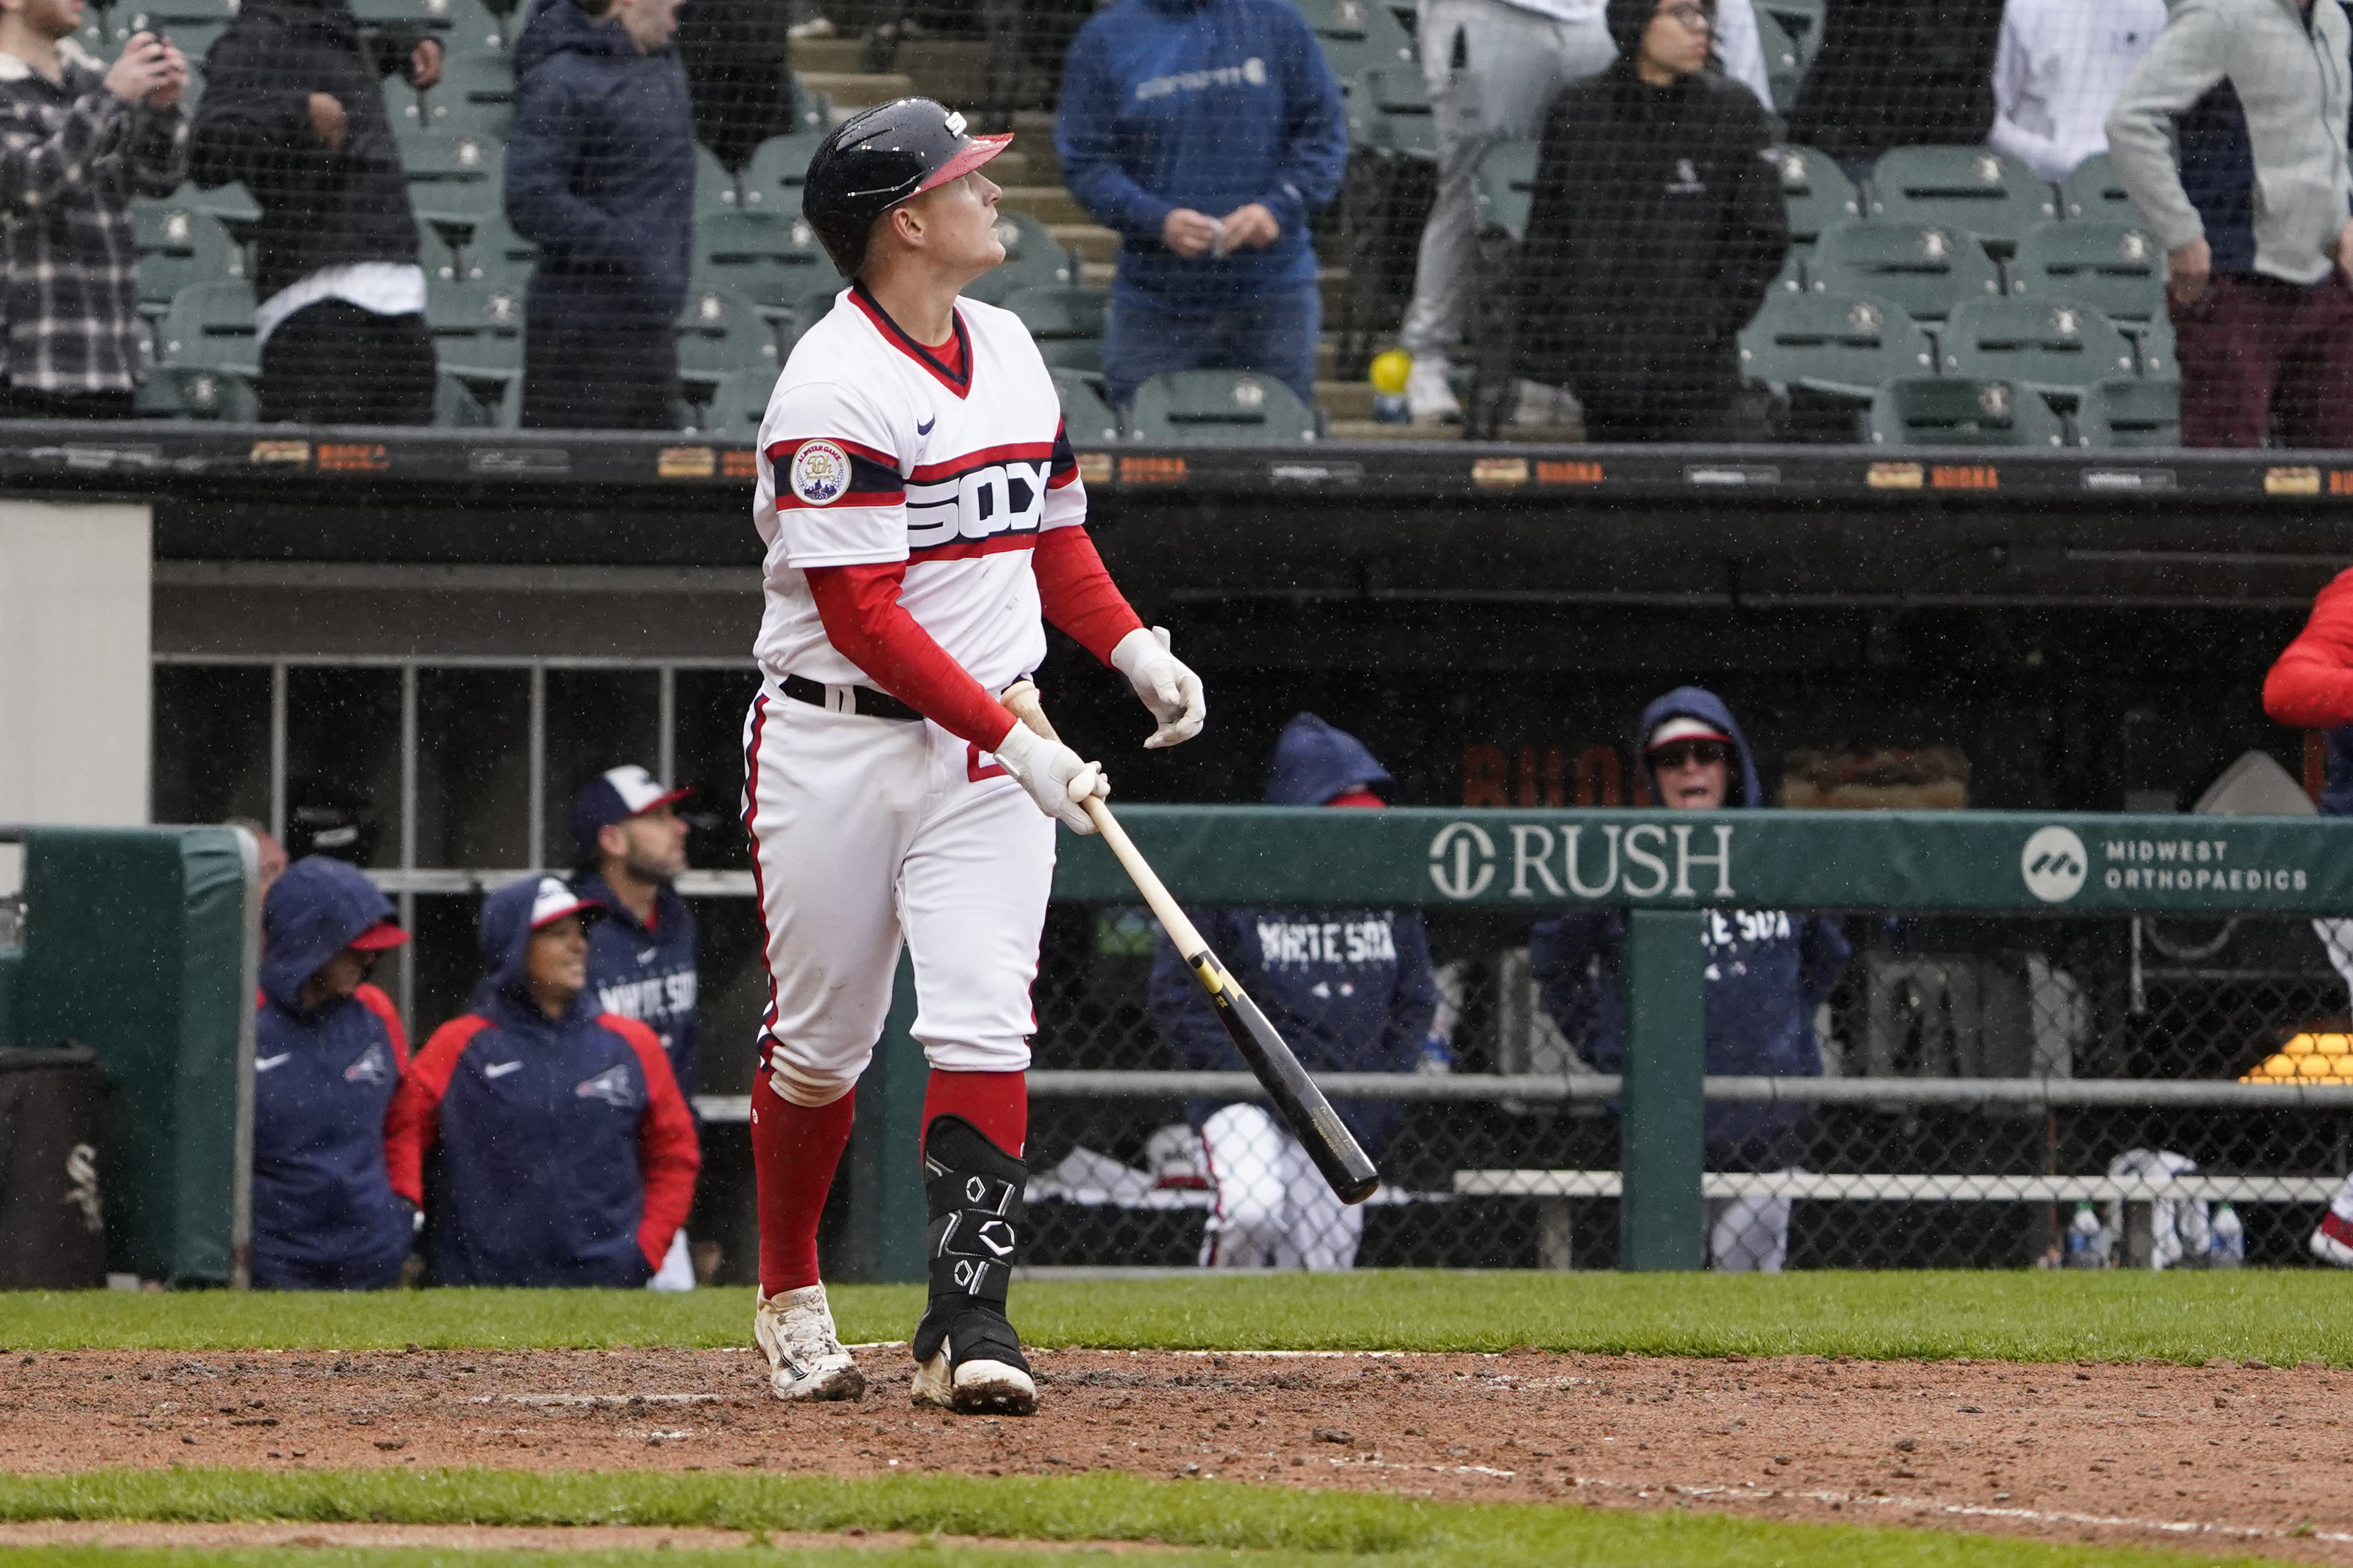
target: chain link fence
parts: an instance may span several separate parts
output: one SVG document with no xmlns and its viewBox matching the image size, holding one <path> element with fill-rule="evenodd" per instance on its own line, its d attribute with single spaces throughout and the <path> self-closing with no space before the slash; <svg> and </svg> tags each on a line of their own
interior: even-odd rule
<svg viewBox="0 0 2353 1568">
<path fill-rule="evenodd" d="M 2353 1071 L 2341 1079 L 2348 993 L 2309 920 L 1845 917 L 1838 922 L 1853 952 L 1812 1019 L 1820 1078 L 1710 1078 L 1708 1215 L 1715 1266 L 1813 1268 L 2224 1267 L 2307 1263 L 2306 1241 L 2353 1156 Z M 1316 1076 L 1376 1148 L 1387 1185 L 1363 1210 L 1342 1211 L 1263 1117 L 1221 1110 L 1248 1100 L 1248 1078 L 1187 1072 L 1154 1006 L 1150 979 L 1159 933 L 1140 908 L 1058 903 L 1049 919 L 1036 1000 L 1030 1258 L 1036 1265 L 1610 1268 L 1619 1260 L 1620 1081 L 1594 1066 L 1591 993 L 1610 981 L 1598 969 L 1547 992 L 1531 971 L 1528 919 L 1430 910 L 1427 926 L 1439 1003 L 1418 1073 Z M 2269 1071 L 2296 1083 L 2236 1081 Z M 1312 1017 L 1314 996 L 1286 998 Z"/>
</svg>

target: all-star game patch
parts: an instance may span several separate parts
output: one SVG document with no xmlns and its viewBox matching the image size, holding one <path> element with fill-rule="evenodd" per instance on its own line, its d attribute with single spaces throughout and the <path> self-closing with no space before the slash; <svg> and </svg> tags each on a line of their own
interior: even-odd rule
<svg viewBox="0 0 2353 1568">
<path fill-rule="evenodd" d="M 848 489 L 850 477 L 850 458 L 839 446 L 827 439 L 814 439 L 804 443 L 795 454 L 788 480 L 793 493 L 807 505 L 825 507 L 839 498 Z"/>
</svg>

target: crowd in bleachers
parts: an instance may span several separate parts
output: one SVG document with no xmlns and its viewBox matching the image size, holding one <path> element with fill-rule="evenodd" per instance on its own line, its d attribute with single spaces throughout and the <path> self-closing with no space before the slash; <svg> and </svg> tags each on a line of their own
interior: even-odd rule
<svg viewBox="0 0 2353 1568">
<path fill-rule="evenodd" d="M 1294 440 L 1397 334 L 1412 369 L 1382 416 L 1493 435 L 1538 384 L 1574 394 L 1588 437 L 2166 445 L 2180 440 L 2186 358 L 2192 445 L 2330 439 L 2341 272 L 2313 278 L 2336 228 L 2286 258 L 2259 245 L 2250 189 L 2276 128 L 2249 129 L 2231 71 L 2262 70 L 2236 14 L 2267 3 L 2291 28 L 2300 0 L 2200 0 L 2221 27 L 2171 50 L 2185 98 L 2148 110 L 2185 141 L 2173 179 L 2141 165 L 2131 187 L 2105 150 L 2107 120 L 2168 22 L 2156 0 L 1120 0 L 1100 6 L 1062 58 L 1053 154 L 1073 198 L 1118 240 L 1115 268 L 1091 265 L 1029 211 L 998 208 L 1008 262 L 970 291 L 1020 314 L 1054 367 L 1073 436 Z M 125 412 L 214 417 L 690 429 L 749 437 L 783 358 L 844 286 L 799 211 L 799 177 L 836 110 L 787 69 L 786 34 L 829 31 L 808 7 L 772 7 L 767 50 L 722 47 L 670 36 L 680 0 L 124 0 L 84 16 L 75 0 L 28 0 L 7 16 L 79 22 L 60 43 L 83 71 L 169 48 L 181 89 L 147 88 L 124 116 L 153 146 L 113 180 L 138 259 L 118 373 L 28 373 L 31 305 L 11 296 L 9 380 L 16 414 Z M 2344 69 L 2316 89 L 2335 158 L 2301 187 L 2311 203 L 2344 206 Z M 2178 271 L 2190 211 L 2221 238 L 2211 288 Z M 2323 55 L 2345 25 L 2337 0 L 2308 0 L 2302 25 Z M 1757 139 L 1769 174 L 1692 154 Z M 1699 65 L 1658 75 L 1654 55 L 1690 44 Z M 721 70 L 752 115 L 713 112 Z M 723 0 L 693 0 L 683 23 L 732 11 Z M 1779 222 L 1755 199 L 1779 172 Z M 1694 206 L 1723 231 L 1694 243 Z"/>
</svg>

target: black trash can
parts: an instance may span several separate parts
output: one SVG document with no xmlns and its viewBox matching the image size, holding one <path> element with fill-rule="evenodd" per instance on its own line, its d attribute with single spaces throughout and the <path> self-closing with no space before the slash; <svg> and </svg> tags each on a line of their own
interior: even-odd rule
<svg viewBox="0 0 2353 1568">
<path fill-rule="evenodd" d="M 83 1046 L 46 1049 L 0 1048 L 0 1289 L 100 1288 L 105 1284 L 106 1248 L 98 1163 L 108 1083 L 94 1052 Z"/>
</svg>

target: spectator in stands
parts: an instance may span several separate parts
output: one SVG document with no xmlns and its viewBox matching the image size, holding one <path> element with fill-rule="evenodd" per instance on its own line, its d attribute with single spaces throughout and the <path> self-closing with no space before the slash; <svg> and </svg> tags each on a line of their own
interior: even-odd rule
<svg viewBox="0 0 2353 1568">
<path fill-rule="evenodd" d="M 569 826 L 583 865 L 575 889 L 607 911 L 589 926 L 588 984 L 603 1012 L 635 1020 L 653 1030 L 664 1049 L 681 1096 L 691 1110 L 698 1081 L 698 934 L 691 910 L 673 888 L 674 879 L 686 868 L 687 826 L 672 807 L 692 791 L 667 789 L 639 765 L 609 769 L 578 791 L 570 806 Z M 688 1238 L 681 1228 L 653 1282 L 657 1289 L 691 1289 L 695 1281 Z"/>
<path fill-rule="evenodd" d="M 1204 936 L 1312 1072 L 1395 1072 L 1418 1070 L 1429 1041 L 1438 997 L 1424 928 L 1414 910 L 1317 908 L 1207 910 L 1196 918 Z M 1205 1148 L 1218 1199 L 1204 1240 L 1203 1266 L 1338 1269 L 1354 1267 L 1364 1211 L 1340 1203 L 1296 1139 L 1261 1104 L 1199 1102 L 1187 1108 Z M 1372 788 L 1391 777 L 1358 741 L 1308 712 L 1292 720 L 1277 743 L 1265 793 L 1270 804 L 1378 809 L 1383 804 Z M 1156 950 L 1150 988 L 1151 1009 L 1163 1036 L 1187 1068 L 1239 1071 L 1244 1066 L 1183 959 L 1164 939 Z M 1377 1153 L 1395 1130 L 1402 1110 L 1395 1104 L 1343 1100 L 1335 1108 L 1368 1152 Z"/>
<path fill-rule="evenodd" d="M 1896 146 L 1925 144 L 1965 145 L 1984 142 L 1994 121 L 1992 78 L 2003 0 L 1829 0 L 1820 49 L 1804 77 L 1789 116 L 1787 141 L 1819 149 L 1839 162 L 1852 179 L 1862 181 L 1880 154 Z"/>
<path fill-rule="evenodd" d="M 2164 31 L 2134 71 L 2105 123 L 2111 156 L 2119 177 L 2168 256 L 2168 313 L 2181 376 L 2181 437 L 2185 446 L 2261 447 L 2276 416 L 2287 444 L 2327 448 L 2353 445 L 2353 225 L 2348 221 L 2348 19 L 2337 0 L 2176 0 Z"/>
<path fill-rule="evenodd" d="M 441 1285 L 643 1287 L 657 1271 L 689 1211 L 700 1161 L 695 1129 L 658 1039 L 641 1023 L 600 1012 L 587 982 L 586 924 L 601 911 L 558 879 L 541 876 L 509 884 L 483 901 L 480 942 L 490 970 L 463 1015 L 434 1032 L 405 1079 L 392 1111 L 389 1152 L 394 1190 L 425 1210 L 427 1277 Z"/>
<path fill-rule="evenodd" d="M 538 427 L 662 429 L 678 426 L 675 323 L 687 294 L 692 256 L 696 163 L 693 118 L 683 66 L 671 43 L 681 0 L 564 0 L 543 6 L 515 46 L 518 104 L 505 169 L 505 207 L 515 230 L 541 248 L 527 296 L 522 423 Z"/>
<path fill-rule="evenodd" d="M 1787 220 L 1777 173 L 1764 156 L 1773 139 L 1768 115 L 1747 89 L 1704 69 L 1710 41 L 1709 14 L 1697 0 L 1609 0 L 1606 15 L 1622 54 L 1607 71 L 1565 89 L 1554 100 L 1545 128 L 1517 287 L 1518 362 L 1526 379 L 1569 388 L 1582 403 L 1588 438 L 1610 441 L 1734 439 L 1739 384 L 1736 335 L 1760 304 L 1788 247 Z"/>
<path fill-rule="evenodd" d="M 361 872 L 338 861 L 314 857 L 293 863 L 271 886 L 263 908 L 262 997 L 256 1022 L 250 1266 L 255 1285 L 279 1289 L 379 1289 L 397 1284 L 413 1242 L 414 1211 L 393 1192 L 386 1166 L 387 1113 L 408 1058 L 406 1034 L 392 1001 L 365 980 L 377 957 L 408 939 L 393 920 L 393 905 Z"/>
<path fill-rule="evenodd" d="M 1405 395 L 1415 421 L 1460 420 L 1462 409 L 1451 388 L 1449 355 L 1465 335 L 1473 285 L 1478 223 L 1475 174 L 1480 157 L 1498 141 L 1535 137 L 1555 96 L 1563 87 L 1606 68 L 1617 54 L 1599 0 L 1433 0 L 1419 13 L 1419 56 L 1438 141 L 1437 195 L 1420 237 L 1413 296 L 1403 322 L 1401 343 L 1413 359 Z"/>
<path fill-rule="evenodd" d="M 128 417 L 142 374 L 135 240 L 129 204 L 135 195 L 167 196 L 185 177 L 187 130 L 178 105 L 190 79 L 187 63 L 177 47 L 144 30 L 132 35 L 111 68 L 91 58 L 71 37 L 82 22 L 83 0 L 0 0 L 0 219 L 5 219 L 5 240 L 0 240 L 0 416 L 56 418 Z"/>
<path fill-rule="evenodd" d="M 427 425 L 433 419 L 437 368 L 415 217 L 380 80 L 396 71 L 421 90 L 440 79 L 442 46 L 413 27 L 361 27 L 346 0 L 248 0 L 207 57 L 207 88 L 196 111 L 191 162 L 195 183 L 209 188 L 241 180 L 260 207 L 255 268 L 262 418 L 317 424 Z"/>
<path fill-rule="evenodd" d="M 1336 194 L 1348 153 L 1340 89 L 1307 23 L 1286 0 L 1118 0 L 1082 26 L 1066 61 L 1055 135 L 1064 180 L 1081 204 L 1122 237 L 1103 351 L 1106 395 L 1116 406 L 1130 404 L 1140 383 L 1160 373 L 1201 367 L 1259 371 L 1282 382 L 1311 405 L 1322 310 L 1307 216 Z"/>
<path fill-rule="evenodd" d="M 2046 181 L 2062 182 L 2086 159 L 2107 152 L 2105 119 L 2138 60 L 2147 53 L 2166 22 L 2166 0 L 2007 0 L 1992 79 L 1996 115 L 1988 143 L 2023 161 Z"/>
<path fill-rule="evenodd" d="M 1835 919 L 1775 910 L 1725 910 L 1704 914 L 1705 1072 L 1719 1075 L 1820 1077 L 1823 1064 L 1812 1016 L 1844 971 L 1851 950 Z M 1652 795 L 1669 810 L 1759 808 L 1766 804 L 1749 745 L 1725 703 L 1705 689 L 1683 686 L 1651 703 L 1637 731 L 1637 749 Z M 1621 985 L 1626 925 L 1622 911 L 1568 915 L 1537 923 L 1530 943 L 1531 973 L 1541 984 L 1544 1007 L 1599 1069 L 1617 1073 L 1624 1063 L 1626 1017 Z M 1794 1169 L 1803 1153 L 1807 1115 L 1794 1107 L 1711 1104 L 1704 1114 L 1707 1168 L 1733 1172 L 1778 1172 Z M 1708 1200 L 1707 1221 L 1711 1265 L 1719 1270 L 1779 1272 L 1786 1259 L 1790 1203 L 1784 1197 Z"/>
</svg>

